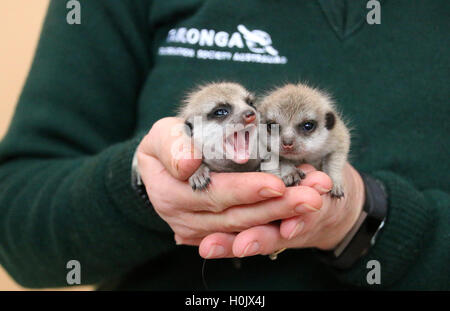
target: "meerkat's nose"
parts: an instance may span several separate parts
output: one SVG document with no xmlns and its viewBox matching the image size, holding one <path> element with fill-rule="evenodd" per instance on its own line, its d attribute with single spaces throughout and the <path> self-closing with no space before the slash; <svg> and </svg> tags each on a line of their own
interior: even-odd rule
<svg viewBox="0 0 450 311">
<path fill-rule="evenodd" d="M 243 118 L 245 122 L 245 123 L 249 124 L 247 123 L 251 123 L 256 119 L 256 115 L 255 112 L 251 110 L 248 110 L 243 113 Z"/>
<path fill-rule="evenodd" d="M 293 141 L 291 140 L 284 140 L 283 138 L 282 145 L 283 149 L 288 150 L 292 150 L 293 148 Z"/>
</svg>

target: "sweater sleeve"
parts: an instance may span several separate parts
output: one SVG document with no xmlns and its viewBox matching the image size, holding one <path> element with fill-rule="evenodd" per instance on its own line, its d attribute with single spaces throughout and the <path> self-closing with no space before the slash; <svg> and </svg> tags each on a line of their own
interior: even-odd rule
<svg viewBox="0 0 450 311">
<path fill-rule="evenodd" d="M 383 182 L 388 194 L 388 212 L 384 227 L 378 234 L 375 245 L 351 268 L 347 270 L 333 270 L 341 281 L 360 287 L 377 288 L 383 288 L 387 289 L 394 285 L 403 289 L 425 290 L 429 289 L 432 283 L 435 290 L 447 290 L 450 283 L 450 269 L 448 265 L 450 261 L 450 196 L 445 190 L 431 189 L 420 191 L 409 181 L 390 171 L 375 171 L 370 175 Z M 377 260 L 380 264 L 380 284 L 372 285 L 367 283 L 367 275 L 371 269 L 366 264 L 371 260 Z M 449 183 L 443 184 L 443 188 L 447 187 Z M 413 288 L 409 288 L 411 284 L 415 284 Z"/>
<path fill-rule="evenodd" d="M 75 259 L 81 263 L 81 284 L 93 284 L 118 275 L 169 250 L 174 243 L 168 226 L 151 210 L 147 208 L 130 186 L 132 157 L 142 135 L 135 133 L 137 103 L 140 89 L 151 66 L 150 51 L 151 31 L 146 27 L 150 1 L 133 0 L 121 1 L 81 1 L 81 25 L 69 25 L 65 19 L 70 9 L 66 8 L 67 1 L 56 0 L 50 4 L 33 64 L 20 98 L 12 123 L 6 136 L 0 145 L 0 262 L 16 281 L 25 287 L 49 287 L 66 286 L 67 262 Z"/>
</svg>

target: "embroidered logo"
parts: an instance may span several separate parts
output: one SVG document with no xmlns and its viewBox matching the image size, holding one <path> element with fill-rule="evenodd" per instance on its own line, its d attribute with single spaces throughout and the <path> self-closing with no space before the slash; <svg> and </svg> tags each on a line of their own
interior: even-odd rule
<svg viewBox="0 0 450 311">
<path fill-rule="evenodd" d="M 202 29 L 192 28 L 188 29 L 184 27 L 169 30 L 166 40 L 166 46 L 159 47 L 158 54 L 164 56 L 175 56 L 202 59 L 225 61 L 247 62 L 273 64 L 286 64 L 288 59 L 284 56 L 280 56 L 278 50 L 273 47 L 272 38 L 267 32 L 260 30 L 249 30 L 245 25 L 238 25 L 236 32 L 230 33 L 223 31 L 218 31 L 211 29 Z"/>
</svg>

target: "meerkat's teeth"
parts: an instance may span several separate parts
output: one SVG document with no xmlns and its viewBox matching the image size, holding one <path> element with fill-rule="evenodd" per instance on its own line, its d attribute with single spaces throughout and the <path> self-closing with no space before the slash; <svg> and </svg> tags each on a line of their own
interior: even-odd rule
<svg viewBox="0 0 450 311">
<path fill-rule="evenodd" d="M 205 190 L 211 182 L 209 171 L 224 172 L 258 171 L 262 159 L 250 157 L 255 153 L 252 147 L 259 145 L 252 142 L 253 138 L 258 138 L 254 129 L 259 122 L 259 116 L 253 103 L 253 95 L 242 86 L 236 83 L 224 82 L 204 85 L 188 95 L 181 108 L 178 116 L 184 119 L 189 126 L 190 135 L 193 139 L 202 140 L 195 143 L 201 143 L 204 151 L 206 146 L 207 150 L 214 150 L 212 158 L 203 155 L 203 165 L 188 179 L 193 190 Z M 200 130 L 194 121 L 200 117 L 202 123 Z M 228 135 L 230 128 L 234 130 Z"/>
</svg>

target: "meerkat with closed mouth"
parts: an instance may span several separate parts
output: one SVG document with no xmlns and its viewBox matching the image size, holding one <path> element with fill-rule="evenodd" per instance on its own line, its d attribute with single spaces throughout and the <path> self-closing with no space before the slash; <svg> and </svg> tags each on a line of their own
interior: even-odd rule
<svg viewBox="0 0 450 311">
<path fill-rule="evenodd" d="M 305 176 L 304 172 L 296 167 L 302 163 L 308 163 L 329 175 L 333 182 L 330 196 L 339 198 L 344 195 L 342 172 L 347 159 L 350 146 L 350 133 L 345 124 L 337 112 L 334 104 L 329 95 L 319 90 L 303 84 L 288 84 L 267 94 L 260 102 L 257 107 L 261 115 L 262 122 L 267 124 L 269 132 L 273 124 L 279 124 L 280 143 L 279 148 L 280 164 L 279 170 L 276 174 L 282 178 L 286 186 L 291 186 L 299 183 Z"/>
<path fill-rule="evenodd" d="M 254 104 L 254 96 L 241 85 L 233 82 L 221 82 L 219 83 L 210 83 L 199 87 L 188 95 L 179 110 L 178 117 L 184 119 L 188 134 L 193 137 L 195 145 L 205 148 L 205 146 L 214 146 L 216 155 L 222 154 L 223 158 L 218 157 L 208 158 L 202 151 L 202 164 L 188 180 L 193 190 L 206 190 L 210 182 L 210 171 L 221 172 L 241 172 L 258 171 L 261 161 L 256 157 L 251 157 L 251 143 L 257 136 L 257 126 L 259 122 L 259 117 Z"/>
</svg>

